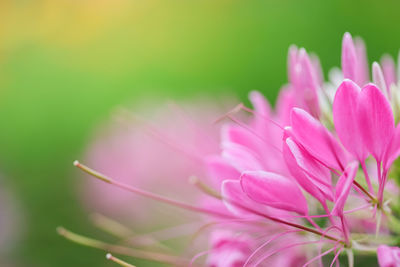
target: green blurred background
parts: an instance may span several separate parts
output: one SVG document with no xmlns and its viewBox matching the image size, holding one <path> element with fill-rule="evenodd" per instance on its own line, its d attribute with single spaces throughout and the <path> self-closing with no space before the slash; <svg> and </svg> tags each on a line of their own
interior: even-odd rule
<svg viewBox="0 0 400 267">
<path fill-rule="evenodd" d="M 325 73 L 333 66 L 340 64 L 341 37 L 345 31 L 362 36 L 366 41 L 370 61 L 378 60 L 384 52 L 396 55 L 400 45 L 399 1 L 270 1 L 208 0 L 204 1 L 150 0 L 18 0 L 13 1 L 1 0 L 0 5 L 0 132 L 0 168 L 7 185 L 18 198 L 24 221 L 20 226 L 21 237 L 8 255 L 8 261 L 20 266 L 115 266 L 105 261 L 103 252 L 75 245 L 59 237 L 55 231 L 56 226 L 63 225 L 76 231 L 91 234 L 93 230 L 88 221 L 86 212 L 81 208 L 77 198 L 77 183 L 80 174 L 72 167 L 73 160 L 80 157 L 94 127 L 105 118 L 116 105 L 133 101 L 137 103 L 144 99 L 186 98 L 205 93 L 217 96 L 226 93 L 235 94 L 244 100 L 248 90 L 259 89 L 273 102 L 281 85 L 286 82 L 286 56 L 289 45 L 295 43 L 319 54 Z"/>
</svg>

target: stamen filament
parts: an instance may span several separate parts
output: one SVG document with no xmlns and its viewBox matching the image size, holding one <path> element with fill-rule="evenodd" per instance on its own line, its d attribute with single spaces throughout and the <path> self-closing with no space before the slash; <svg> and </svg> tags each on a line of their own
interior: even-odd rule
<svg viewBox="0 0 400 267">
<path fill-rule="evenodd" d="M 179 266 L 187 266 L 188 260 L 171 255 L 155 252 L 140 250 L 117 245 L 110 244 L 105 242 L 84 236 L 74 233 L 62 227 L 58 227 L 57 231 L 60 235 L 73 242 L 86 246 L 112 252 L 115 253 L 132 257 L 144 259 L 151 260 L 163 263 L 167 263 Z"/>
<path fill-rule="evenodd" d="M 193 184 L 203 192 L 206 194 L 218 199 L 222 200 L 222 196 L 215 190 L 201 181 L 200 179 L 194 176 L 190 176 L 192 177 L 189 177 L 189 183 Z"/>
<path fill-rule="evenodd" d="M 120 259 L 113 256 L 113 255 L 109 253 L 106 255 L 106 259 L 110 260 L 124 267 L 137 267 L 124 261 Z"/>
<path fill-rule="evenodd" d="M 82 164 L 75 160 L 74 165 L 82 170 L 87 173 L 101 180 L 114 185 L 128 191 L 162 202 L 178 207 L 188 210 L 217 216 L 222 217 L 229 218 L 233 218 L 233 217 L 225 213 L 220 212 L 213 210 L 198 207 L 178 201 L 143 190 L 114 180 L 101 174 L 86 166 Z"/>
<path fill-rule="evenodd" d="M 166 252 L 171 252 L 171 249 L 160 242 L 154 238 L 147 236 L 138 236 L 132 231 L 127 227 L 101 214 L 96 213 L 89 216 L 94 225 L 105 232 L 117 237 L 121 239 L 121 241 L 127 242 L 133 246 L 142 247 L 156 246 L 157 248 L 161 249 Z"/>
<path fill-rule="evenodd" d="M 111 184 L 131 192 L 162 202 L 191 211 L 209 214 L 225 218 L 233 219 L 234 217 L 227 214 L 212 210 L 194 206 L 178 201 L 171 199 L 149 192 L 114 180 L 101 174 L 82 164 L 75 160 L 74 165 L 87 173 L 92 175 L 97 178 Z M 320 231 L 304 226 L 290 222 L 285 221 L 278 218 L 272 217 L 256 210 L 246 207 L 241 204 L 230 200 L 224 199 L 239 207 L 261 217 L 263 217 L 272 221 L 283 224 L 306 231 L 321 236 L 322 234 Z M 344 243 L 343 241 L 331 236 L 325 235 L 327 239 Z"/>
<path fill-rule="evenodd" d="M 369 197 L 373 203 L 377 201 L 375 197 L 370 194 L 365 188 L 356 181 L 354 179 L 353 184 L 356 186 L 364 193 L 365 193 L 365 195 Z"/>
</svg>

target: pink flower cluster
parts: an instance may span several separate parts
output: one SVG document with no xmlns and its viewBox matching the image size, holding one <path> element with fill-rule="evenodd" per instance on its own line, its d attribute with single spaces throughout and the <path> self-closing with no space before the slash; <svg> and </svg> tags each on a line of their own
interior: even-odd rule
<svg viewBox="0 0 400 267">
<path fill-rule="evenodd" d="M 197 265 L 203 260 L 206 265 L 214 267 L 253 266 L 290 266 L 339 265 L 340 254 L 347 255 L 347 262 L 350 267 L 359 258 L 377 255 L 380 267 L 400 266 L 400 248 L 396 247 L 399 241 L 396 237 L 400 232 L 398 216 L 398 188 L 394 180 L 396 172 L 392 166 L 400 154 L 400 127 L 398 123 L 400 111 L 400 74 L 396 72 L 394 61 L 388 56 L 384 56 L 381 63 L 373 62 L 371 82 L 365 46 L 361 38 L 353 40 L 350 34 L 345 33 L 342 45 L 341 70 L 332 70 L 329 81 L 324 81 L 318 58 L 307 53 L 305 49 L 293 46 L 289 49 L 288 70 L 288 84 L 281 90 L 275 111 L 259 92 L 251 92 L 249 97 L 253 110 L 241 104 L 223 116 L 231 121 L 221 127 L 220 153 L 203 156 L 200 167 L 205 170 L 204 176 L 191 180 L 204 195 L 196 204 L 188 204 L 128 185 L 95 172 L 82 164 L 76 163 L 78 167 L 108 183 L 132 192 L 188 210 L 204 214 L 200 219 L 204 224 L 198 232 L 209 241 L 208 249 L 195 255 L 184 254 L 176 261 L 166 261 L 178 265 L 187 259 L 183 265 Z M 243 113 L 250 114 L 244 118 Z"/>
</svg>

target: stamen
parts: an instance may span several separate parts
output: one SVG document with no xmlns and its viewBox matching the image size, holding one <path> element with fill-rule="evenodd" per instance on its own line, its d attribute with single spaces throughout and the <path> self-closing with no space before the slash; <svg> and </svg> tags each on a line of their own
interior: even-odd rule
<svg viewBox="0 0 400 267">
<path fill-rule="evenodd" d="M 307 216 L 305 217 L 308 222 L 310 222 L 310 224 L 314 226 L 314 227 L 320 231 L 322 231 L 322 229 L 312 220 L 313 219 L 309 217 L 311 216 Z"/>
<path fill-rule="evenodd" d="M 245 129 L 258 138 L 263 142 L 268 145 L 275 149 L 276 150 L 280 153 L 282 153 L 281 149 L 277 147 L 273 144 L 267 141 L 262 137 L 259 135 L 252 129 L 234 117 L 230 115 L 227 115 L 227 116 L 230 120 L 234 122 Z"/>
<path fill-rule="evenodd" d="M 270 226 L 258 220 L 250 219 L 234 219 L 232 220 L 227 220 L 212 222 L 206 223 L 208 224 L 203 225 L 193 234 L 191 239 L 190 239 L 189 243 L 194 243 L 194 242 L 201 234 L 201 233 L 205 231 L 209 228 L 220 225 L 220 224 L 224 224 L 225 227 L 228 223 L 246 223 L 246 225 L 249 225 L 251 223 L 257 226 Z"/>
<path fill-rule="evenodd" d="M 342 249 L 341 247 L 335 255 L 331 263 L 330 267 L 332 267 L 335 262 L 337 261 L 340 254 L 343 250 L 344 249 L 342 246 Z"/>
<path fill-rule="evenodd" d="M 189 264 L 189 267 L 192 267 L 195 261 L 201 257 L 206 255 L 210 253 L 212 251 L 210 250 L 206 250 L 208 251 L 204 251 L 200 252 L 194 256 L 191 260 Z"/>
<path fill-rule="evenodd" d="M 168 106 L 176 113 L 182 117 L 192 128 L 194 133 L 195 132 L 201 134 L 207 141 L 216 145 L 217 147 L 218 143 L 217 140 L 208 134 L 206 130 L 201 127 L 199 127 L 199 124 L 194 121 L 185 111 L 182 107 L 175 102 L 170 100 L 169 102 L 168 100 Z"/>
<path fill-rule="evenodd" d="M 353 184 L 356 186 L 366 195 L 370 198 L 373 203 L 377 201 L 375 197 L 370 194 L 365 188 L 356 181 L 354 179 Z"/>
<path fill-rule="evenodd" d="M 323 253 L 318 255 L 305 263 L 303 266 L 303 267 L 307 266 L 311 263 L 321 258 L 326 255 L 335 250 L 337 245 L 334 246 L 334 247 L 328 250 Z"/>
<path fill-rule="evenodd" d="M 175 200 L 159 195 L 137 188 L 120 182 L 114 180 L 104 175 L 99 173 L 84 165 L 79 163 L 77 160 L 73 164 L 85 172 L 101 180 L 114 185 L 120 188 L 137 194 L 146 197 L 181 208 L 192 211 L 197 212 L 204 213 L 216 216 L 228 218 L 233 218 L 233 217 L 225 213 L 198 207 L 188 204 Z"/>
<path fill-rule="evenodd" d="M 130 264 L 124 261 L 113 256 L 113 255 L 109 253 L 107 254 L 106 255 L 106 259 L 110 260 L 124 267 L 137 267 L 135 266 Z"/>
<path fill-rule="evenodd" d="M 133 231 L 127 227 L 116 221 L 108 217 L 98 213 L 94 213 L 90 215 L 90 219 L 94 225 L 100 229 L 117 237 L 124 237 L 128 236 L 135 235 Z"/>
<path fill-rule="evenodd" d="M 198 223 L 186 223 L 188 224 L 184 224 L 165 228 L 141 235 L 139 235 L 134 239 L 154 239 L 158 242 L 164 241 L 177 238 L 184 236 L 191 235 L 193 232 L 195 227 L 196 227 L 200 224 Z"/>
<path fill-rule="evenodd" d="M 371 207 L 372 205 L 371 203 L 367 203 L 367 204 L 360 206 L 360 207 L 349 210 L 343 212 L 343 214 L 347 214 L 351 213 L 367 208 Z"/>
<path fill-rule="evenodd" d="M 224 218 L 233 219 L 234 217 L 224 213 L 191 205 L 178 201 L 155 194 L 114 180 L 99 173 L 82 164 L 77 161 L 73 164 L 87 173 L 91 174 L 95 177 L 120 188 L 137 194 L 184 209 L 196 212 L 204 213 Z M 226 199 L 225 200 L 251 213 L 278 223 L 283 224 L 306 231 L 321 236 L 321 232 L 311 228 L 301 225 L 286 221 L 270 216 L 258 211 L 244 206 L 240 203 Z M 326 236 L 326 238 L 332 240 L 336 241 L 343 242 L 334 237 L 330 236 Z"/>
<path fill-rule="evenodd" d="M 154 126 L 152 125 L 144 119 L 139 117 L 139 116 L 127 110 L 123 109 L 121 109 L 121 113 L 125 115 L 133 120 L 138 122 L 142 124 L 147 134 L 156 139 L 167 146 L 180 153 L 181 153 L 186 156 L 190 159 L 196 162 L 202 161 L 202 158 L 198 155 L 189 149 L 174 141 L 168 136 L 164 133 L 160 131 Z M 130 124 L 129 127 L 131 127 Z"/>
<path fill-rule="evenodd" d="M 242 104 L 241 109 L 246 111 L 256 116 L 258 116 L 265 119 L 266 120 L 267 120 L 279 128 L 283 131 L 284 129 L 284 127 L 280 125 L 280 124 L 269 118 L 249 108 Z"/>
<path fill-rule="evenodd" d="M 91 238 L 74 233 L 62 227 L 58 227 L 57 231 L 60 235 L 73 242 L 86 246 L 99 249 L 106 251 L 111 251 L 111 252 L 136 258 L 151 260 L 163 263 L 168 263 L 173 265 L 182 266 L 187 266 L 188 260 L 171 255 L 163 253 L 147 251 L 130 248 L 119 245 L 115 245 Z"/>
<path fill-rule="evenodd" d="M 272 217 L 256 210 L 254 210 L 234 201 L 230 201 L 230 200 L 226 199 L 226 201 L 229 201 L 233 204 L 239 207 L 240 208 L 250 212 L 261 217 L 263 217 L 270 220 L 275 222 L 293 227 L 299 229 L 315 234 L 321 236 L 322 234 L 320 231 L 301 225 L 294 223 L 282 220 L 278 218 Z M 326 238 L 335 241 L 337 241 L 344 244 L 344 241 L 338 239 L 334 237 L 327 235 L 325 235 Z"/>
<path fill-rule="evenodd" d="M 215 190 L 201 181 L 196 177 L 195 176 L 191 176 L 190 178 L 189 176 L 189 183 L 193 184 L 194 185 L 203 192 L 208 195 L 218 199 L 222 200 L 222 196 Z"/>
<path fill-rule="evenodd" d="M 220 122 L 230 115 L 232 114 L 236 114 L 237 113 L 242 109 L 243 105 L 244 104 L 240 103 L 231 110 L 227 112 L 218 118 L 214 121 L 214 124 L 216 124 Z"/>
<path fill-rule="evenodd" d="M 244 267 L 248 266 L 248 265 L 253 257 L 263 248 L 273 241 L 283 236 L 290 234 L 291 233 L 298 232 L 301 230 L 291 230 L 281 233 L 279 233 L 274 235 L 260 246 L 248 257 L 244 265 L 242 266 Z"/>
<path fill-rule="evenodd" d="M 143 236 L 137 237 L 137 235 L 127 227 L 103 215 L 95 213 L 90 216 L 90 218 L 95 226 L 103 231 L 119 238 L 123 241 L 128 241 L 131 245 L 139 247 L 147 246 L 151 246 L 153 245 L 160 249 L 164 250 L 166 252 L 171 252 L 171 249 L 160 242 L 154 238 L 147 236 Z"/>
<path fill-rule="evenodd" d="M 322 241 L 308 241 L 306 242 L 301 242 L 295 243 L 282 247 L 271 252 L 266 255 L 265 255 L 254 264 L 254 267 L 258 266 L 261 263 L 268 258 L 274 255 L 275 254 L 287 249 L 298 246 L 305 245 L 320 243 Z"/>
<path fill-rule="evenodd" d="M 73 163 L 73 165 L 81 169 L 87 173 L 107 183 L 112 183 L 110 178 L 109 178 L 102 174 L 92 169 L 91 169 L 84 165 L 80 164 L 78 160 L 75 160 Z"/>
</svg>

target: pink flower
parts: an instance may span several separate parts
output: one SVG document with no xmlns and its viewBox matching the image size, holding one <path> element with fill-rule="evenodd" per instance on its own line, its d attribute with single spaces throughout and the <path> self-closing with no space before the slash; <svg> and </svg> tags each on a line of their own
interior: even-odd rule
<svg viewBox="0 0 400 267">
<path fill-rule="evenodd" d="M 279 96 L 276 110 L 272 109 L 260 92 L 251 92 L 248 97 L 254 109 L 241 104 L 223 116 L 230 121 L 221 127 L 220 151 L 212 145 L 210 151 L 202 151 L 211 144 L 205 139 L 193 146 L 195 153 L 190 153 L 186 142 L 178 142 L 192 137 L 181 135 L 185 125 L 175 124 L 175 128 L 179 128 L 178 135 L 173 147 L 184 154 L 175 165 L 171 152 L 164 152 L 151 146 L 141 149 L 142 142 L 133 144 L 132 150 L 141 152 L 138 158 L 143 159 L 143 155 L 153 155 L 142 162 L 143 176 L 154 173 L 169 178 L 161 189 L 176 188 L 168 198 L 166 190 L 158 194 L 141 189 L 147 186 L 135 179 L 135 187 L 97 172 L 77 162 L 79 168 L 107 183 L 134 193 L 189 211 L 204 214 L 197 222 L 204 223 L 196 233 L 209 240 L 208 250 L 196 254 L 188 260 L 185 253 L 182 259 L 173 258 L 172 263 L 187 261 L 194 265 L 202 256 L 206 256 L 204 263 L 211 267 L 252 266 L 298 266 L 306 266 L 322 259 L 325 255 L 332 254 L 331 267 L 339 259 L 339 255 L 345 250 L 348 256 L 349 266 L 353 266 L 353 251 L 376 250 L 376 239 L 371 237 L 371 223 L 377 234 L 392 240 L 391 233 L 399 230 L 391 224 L 391 199 L 397 197 L 398 187 L 388 181 L 392 164 L 400 154 L 400 126 L 395 123 L 400 110 L 400 95 L 397 91 L 394 62 L 384 57 L 381 67 L 377 62 L 372 65 L 372 77 L 374 84 L 370 83 L 366 49 L 362 40 L 347 33 L 343 37 L 341 62 L 343 69 L 335 71 L 334 83 L 324 83 L 319 61 L 315 56 L 310 57 L 303 48 L 293 46 L 289 49 L 288 70 L 289 85 L 284 86 Z M 381 245 L 378 250 L 378 258 L 381 266 L 397 266 L 398 249 Z M 201 192 L 191 193 L 177 177 L 188 176 L 185 172 L 179 173 L 191 164 L 189 159 L 194 159 L 194 169 L 199 178 L 191 180 Z M 169 130 L 170 120 L 162 130 L 163 140 L 170 144 L 171 138 L 164 138 Z M 186 192 L 193 196 L 204 193 L 203 197 L 193 199 L 183 196 Z M 124 175 L 131 166 L 127 164 L 127 169 L 118 167 Z M 166 259 L 169 264 L 171 255 L 162 255 Z M 218 139 L 212 135 L 211 140 Z"/>
</svg>

